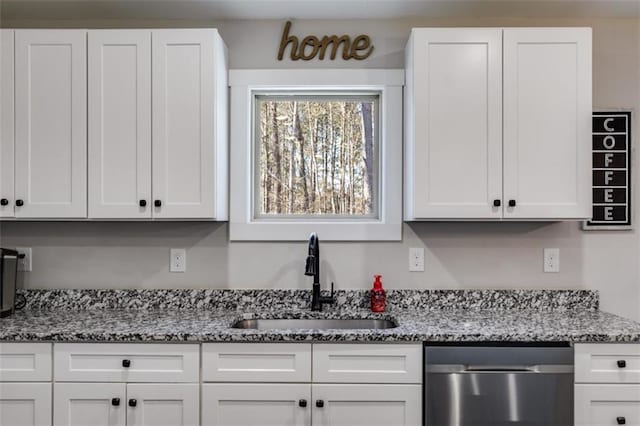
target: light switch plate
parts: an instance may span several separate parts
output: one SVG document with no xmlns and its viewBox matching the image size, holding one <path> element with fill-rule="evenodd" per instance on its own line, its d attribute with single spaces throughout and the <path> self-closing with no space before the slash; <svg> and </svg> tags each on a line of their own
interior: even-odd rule
<svg viewBox="0 0 640 426">
<path fill-rule="evenodd" d="M 28 272 L 32 271 L 32 247 L 16 247 L 16 251 L 20 253 L 25 255 L 25 257 L 21 259 L 18 259 L 18 271 L 23 271 Z"/>
</svg>

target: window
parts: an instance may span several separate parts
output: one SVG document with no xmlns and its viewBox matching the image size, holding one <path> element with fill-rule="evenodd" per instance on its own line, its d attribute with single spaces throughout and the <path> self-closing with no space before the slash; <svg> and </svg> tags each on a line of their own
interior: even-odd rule
<svg viewBox="0 0 640 426">
<path fill-rule="evenodd" d="M 254 141 L 256 145 L 255 174 L 259 181 L 254 183 L 255 202 L 255 218 L 284 217 L 306 220 L 310 217 L 346 217 L 375 218 L 379 212 L 378 199 L 378 109 L 379 94 L 311 94 L 302 92 L 287 94 L 255 94 Z"/>
<path fill-rule="evenodd" d="M 401 239 L 402 70 L 232 70 L 230 74 L 231 94 L 231 174 L 230 239 L 235 240 L 305 240 L 310 232 L 317 231 L 323 240 L 397 240 Z"/>
</svg>

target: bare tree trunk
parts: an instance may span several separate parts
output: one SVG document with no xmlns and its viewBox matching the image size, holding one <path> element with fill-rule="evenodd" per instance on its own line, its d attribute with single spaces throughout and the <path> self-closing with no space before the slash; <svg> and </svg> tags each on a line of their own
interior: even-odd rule
<svg viewBox="0 0 640 426">
<path fill-rule="evenodd" d="M 369 194 L 366 207 L 369 212 L 372 210 L 372 205 L 374 193 L 373 180 L 373 134 L 372 111 L 371 103 L 361 102 L 362 121 L 363 131 L 363 140 L 365 152 L 365 157 L 364 159 L 366 171 L 367 187 Z"/>
<path fill-rule="evenodd" d="M 305 149 L 304 138 L 300 121 L 300 116 L 297 102 L 294 102 L 294 134 L 295 138 L 299 144 L 300 160 L 299 176 L 302 181 L 304 210 L 306 213 L 310 212 L 310 200 L 305 156 L 304 155 Z"/>
<path fill-rule="evenodd" d="M 271 117 L 272 131 L 271 135 L 273 154 L 274 152 L 275 170 L 275 177 L 282 177 L 282 170 L 281 151 L 278 128 L 277 115 L 277 102 L 271 102 Z M 276 213 L 282 213 L 282 184 L 280 179 L 275 179 L 275 189 L 274 187 Z"/>
</svg>

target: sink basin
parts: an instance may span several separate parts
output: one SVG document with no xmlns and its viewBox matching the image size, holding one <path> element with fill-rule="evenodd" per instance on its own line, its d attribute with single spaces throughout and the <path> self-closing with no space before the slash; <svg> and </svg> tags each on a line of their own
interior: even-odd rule
<svg viewBox="0 0 640 426">
<path fill-rule="evenodd" d="M 241 329 L 272 330 L 285 329 L 283 330 L 298 329 L 313 329 L 317 330 L 322 329 L 386 329 L 398 327 L 394 321 L 383 319 L 246 319 L 238 321 L 231 326 L 232 328 Z"/>
</svg>

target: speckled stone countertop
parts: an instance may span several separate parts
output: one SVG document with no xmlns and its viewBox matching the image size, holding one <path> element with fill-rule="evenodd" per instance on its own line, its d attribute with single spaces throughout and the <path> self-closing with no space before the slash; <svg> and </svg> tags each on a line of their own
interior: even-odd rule
<svg viewBox="0 0 640 426">
<path fill-rule="evenodd" d="M 375 342 L 440 341 L 503 341 L 640 342 L 640 323 L 597 310 L 598 302 L 597 292 L 581 291 L 533 291 L 487 290 L 443 291 L 398 290 L 389 292 L 389 313 L 374 314 L 365 309 L 366 293 L 362 291 L 344 291 L 338 294 L 338 303 L 321 313 L 308 311 L 309 292 L 302 290 L 248 290 L 232 291 L 200 290 L 178 291 L 134 291 L 58 290 L 54 291 L 25 292 L 28 308 L 0 321 L 0 341 L 131 342 L 209 342 L 232 341 L 255 342 L 312 341 Z M 355 318 L 360 317 L 393 319 L 399 326 L 395 328 L 382 330 L 256 330 L 234 329 L 230 326 L 239 319 L 256 318 Z"/>
</svg>

